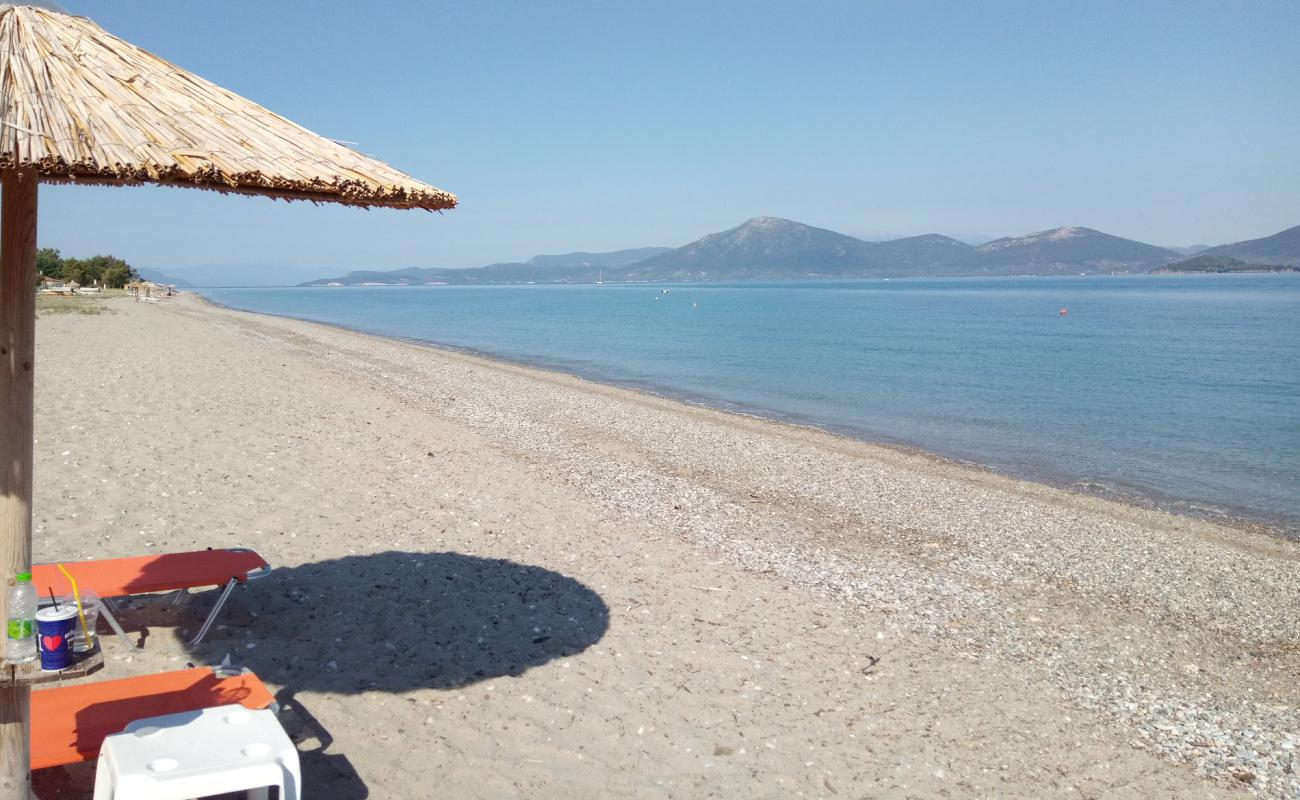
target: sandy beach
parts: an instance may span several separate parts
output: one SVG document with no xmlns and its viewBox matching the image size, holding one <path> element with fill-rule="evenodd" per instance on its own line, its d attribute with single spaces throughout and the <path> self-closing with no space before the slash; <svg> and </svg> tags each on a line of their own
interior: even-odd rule
<svg viewBox="0 0 1300 800">
<path fill-rule="evenodd" d="M 207 591 L 175 607 L 164 597 L 131 601 L 124 620 L 145 648 L 133 654 L 108 636 L 102 680 L 229 660 L 252 669 L 282 698 L 286 728 L 300 739 L 306 796 L 338 798 L 491 797 L 1300 797 L 1300 543 L 1015 480 L 919 454 L 690 405 L 544 371 L 308 323 L 225 310 L 187 294 L 155 305 L 111 299 L 100 314 L 50 313 L 38 319 L 35 560 L 52 562 L 242 545 L 258 549 L 277 571 L 235 594 L 219 628 L 198 648 L 184 645 L 214 599 Z M 93 766 L 38 773 L 35 787 L 46 798 L 89 796 Z"/>
</svg>

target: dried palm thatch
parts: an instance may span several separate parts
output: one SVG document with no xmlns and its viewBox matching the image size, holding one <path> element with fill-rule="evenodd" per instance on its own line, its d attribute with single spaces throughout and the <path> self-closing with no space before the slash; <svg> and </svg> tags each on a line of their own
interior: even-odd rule
<svg viewBox="0 0 1300 800">
<path fill-rule="evenodd" d="M 354 205 L 439 210 L 456 206 L 455 196 L 416 180 L 387 165 L 311 131 L 104 31 L 91 20 L 28 5 L 0 5 L 0 168 L 36 168 L 43 182 L 118 185 L 149 183 Z"/>
</svg>

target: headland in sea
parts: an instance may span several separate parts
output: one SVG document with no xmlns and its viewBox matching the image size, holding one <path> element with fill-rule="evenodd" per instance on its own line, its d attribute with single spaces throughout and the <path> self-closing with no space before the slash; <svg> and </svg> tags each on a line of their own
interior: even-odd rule
<svg viewBox="0 0 1300 800">
<path fill-rule="evenodd" d="M 130 654 L 108 639 L 108 678 L 229 659 L 256 670 L 321 746 L 303 754 L 304 790 L 335 797 L 423 796 L 433 784 L 451 796 L 787 796 L 791 795 L 1232 796 L 1240 788 L 1275 799 L 1298 792 L 1300 543 L 1070 492 L 900 450 L 488 359 L 295 320 L 232 311 L 184 295 L 158 304 L 105 301 L 103 314 L 43 316 L 38 322 L 36 560 L 67 560 L 238 545 L 256 547 L 277 571 L 234 596 L 227 621 L 197 648 L 185 645 L 209 598 L 174 608 L 168 598 L 134 600 L 123 613 L 149 629 L 144 651 Z M 75 789 L 85 772 L 42 778 Z"/>
</svg>

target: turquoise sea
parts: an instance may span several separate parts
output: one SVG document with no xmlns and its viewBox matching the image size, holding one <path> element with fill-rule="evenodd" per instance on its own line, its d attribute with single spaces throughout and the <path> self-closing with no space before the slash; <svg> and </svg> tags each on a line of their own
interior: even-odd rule
<svg viewBox="0 0 1300 800">
<path fill-rule="evenodd" d="M 340 325 L 362 331 L 480 352 L 704 403 L 817 426 L 868 440 L 906 444 L 1027 478 L 1143 500 L 1191 513 L 1244 516 L 1300 531 L 1300 274 L 907 280 L 752 284 L 613 284 L 576 286 L 205 289 L 202 294 L 231 307 Z"/>
</svg>

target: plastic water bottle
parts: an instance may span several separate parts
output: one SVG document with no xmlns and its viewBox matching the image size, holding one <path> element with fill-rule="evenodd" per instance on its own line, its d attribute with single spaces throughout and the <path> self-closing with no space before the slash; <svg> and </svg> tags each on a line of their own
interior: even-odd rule
<svg viewBox="0 0 1300 800">
<path fill-rule="evenodd" d="M 10 663 L 23 663 L 33 661 L 37 655 L 37 645 L 35 635 L 35 617 L 38 605 L 36 590 L 31 581 L 32 577 L 30 572 L 15 574 L 15 582 L 8 592 L 8 614 L 7 637 L 5 657 Z"/>
</svg>

